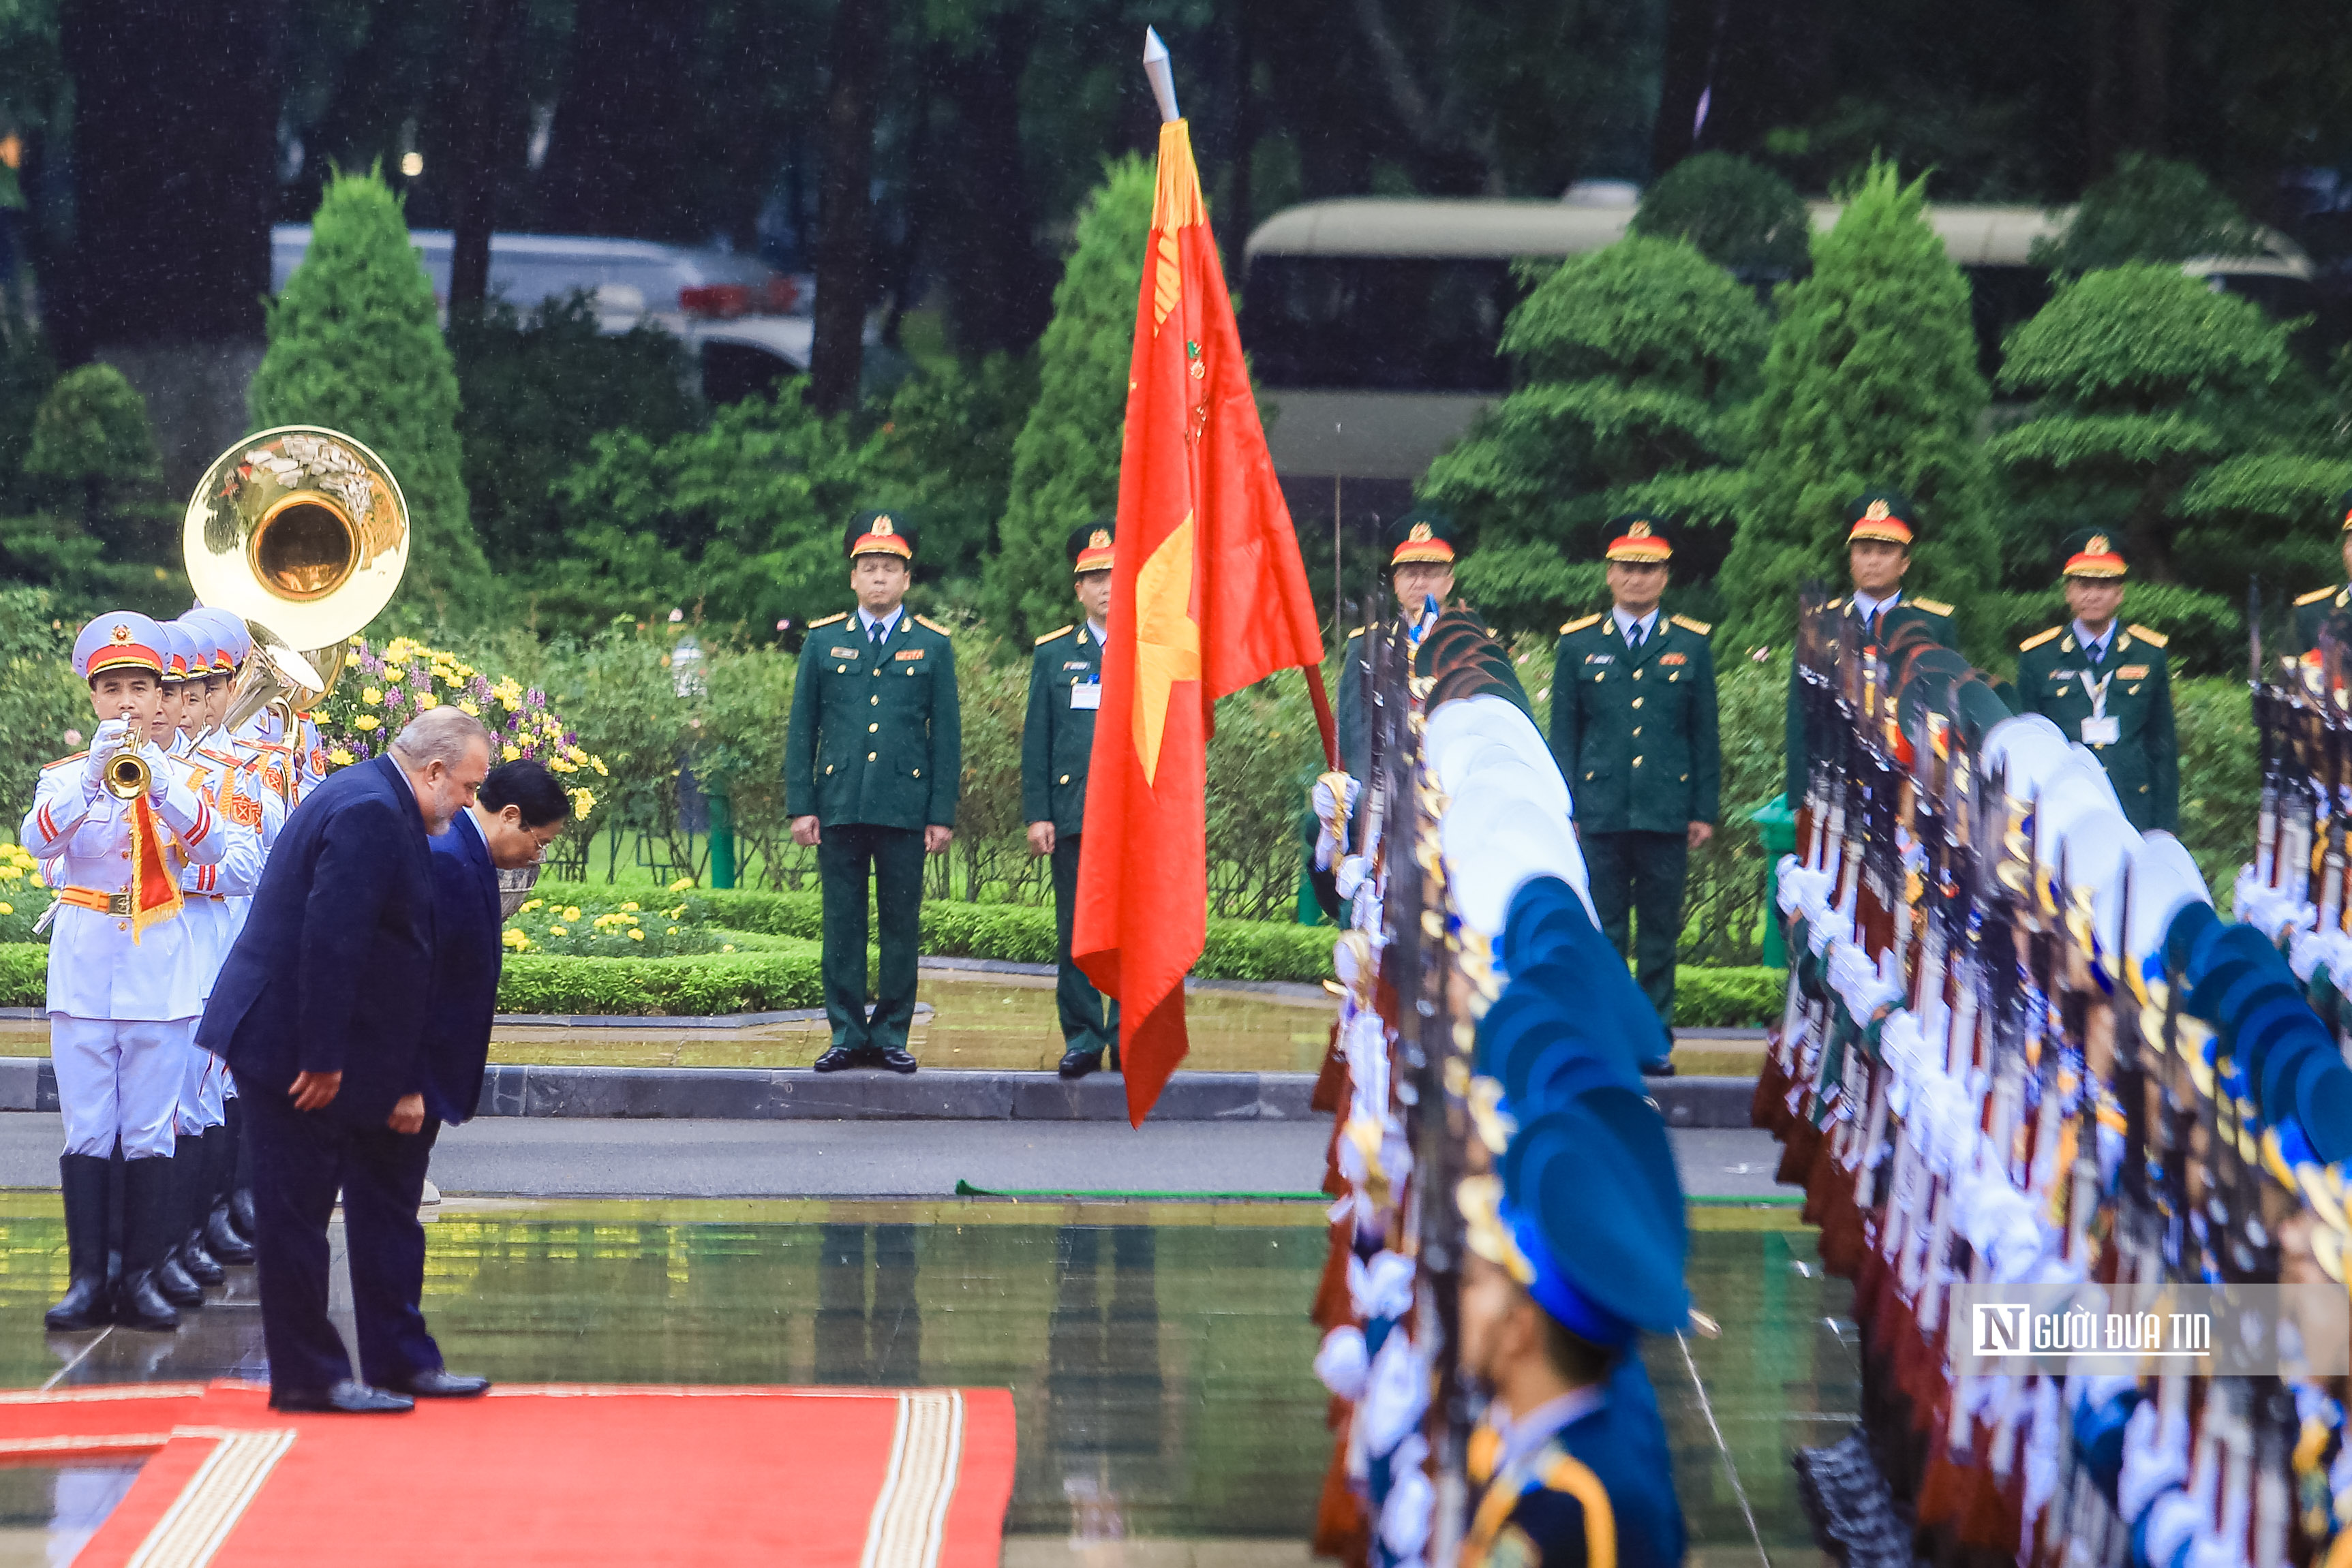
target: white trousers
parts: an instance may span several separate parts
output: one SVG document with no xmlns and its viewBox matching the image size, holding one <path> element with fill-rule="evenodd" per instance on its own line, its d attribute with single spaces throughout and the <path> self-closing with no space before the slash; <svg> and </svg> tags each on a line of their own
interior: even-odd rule
<svg viewBox="0 0 2352 1568">
<path fill-rule="evenodd" d="M 185 1080 L 194 1019 L 116 1021 L 51 1014 L 52 1052 L 68 1154 L 109 1156 L 119 1138 L 126 1159 L 171 1156 L 175 1149 L 174 1123 Z"/>
<path fill-rule="evenodd" d="M 224 1100 L 227 1069 L 215 1056 L 194 1043 L 194 1021 L 188 1025 L 184 1075 L 175 1118 L 176 1133 L 181 1137 L 199 1136 L 205 1129 L 225 1124 Z"/>
</svg>

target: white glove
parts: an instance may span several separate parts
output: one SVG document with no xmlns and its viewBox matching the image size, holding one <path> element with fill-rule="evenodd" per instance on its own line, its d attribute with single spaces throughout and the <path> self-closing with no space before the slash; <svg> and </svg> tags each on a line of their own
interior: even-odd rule
<svg viewBox="0 0 2352 1568">
<path fill-rule="evenodd" d="M 150 769 L 150 784 L 148 794 L 151 803 L 159 806 L 164 802 L 170 791 L 169 759 L 160 747 L 151 741 L 139 748 L 139 754 Z"/>
<path fill-rule="evenodd" d="M 88 787 L 94 791 L 103 787 L 105 775 L 105 768 L 129 730 L 128 720 L 118 718 L 106 720 L 98 725 L 91 737 L 85 765 L 85 779 Z"/>
<path fill-rule="evenodd" d="M 1315 868 L 1319 871 L 1328 870 L 1339 852 L 1346 822 L 1351 821 L 1361 789 L 1358 781 L 1344 773 L 1330 773 L 1318 778 L 1312 789 L 1312 806 L 1320 826 L 1315 850 Z M 1343 803 L 1335 786 L 1344 785 L 1345 799 Z"/>
</svg>

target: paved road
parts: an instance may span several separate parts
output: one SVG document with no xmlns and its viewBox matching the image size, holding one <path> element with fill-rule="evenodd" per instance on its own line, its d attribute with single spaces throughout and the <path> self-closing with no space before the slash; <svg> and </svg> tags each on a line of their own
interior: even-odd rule
<svg viewBox="0 0 2352 1568">
<path fill-rule="evenodd" d="M 954 1193 L 959 1179 L 990 1191 L 1310 1192 L 1320 1185 L 1329 1123 L 1148 1124 L 1140 1130 L 1102 1123 L 641 1121 L 488 1118 L 445 1133 L 433 1160 L 433 1177 L 448 1193 L 616 1197 L 937 1197 Z M 1770 1195 L 1778 1148 L 1761 1132 L 1674 1131 L 1686 1190 L 1700 1197 Z M 0 1187 L 54 1187 L 61 1134 L 55 1113 L 0 1113 Z"/>
</svg>

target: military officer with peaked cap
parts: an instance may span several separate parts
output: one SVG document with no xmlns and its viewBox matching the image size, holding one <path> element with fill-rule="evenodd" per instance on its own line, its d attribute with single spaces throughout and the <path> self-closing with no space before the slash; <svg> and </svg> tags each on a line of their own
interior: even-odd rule
<svg viewBox="0 0 2352 1568">
<path fill-rule="evenodd" d="M 1837 656 L 1849 650 L 1875 648 L 1883 637 L 1886 613 L 1900 605 L 1923 613 L 1905 619 L 1927 628 L 1937 643 L 1958 649 L 1952 604 L 1905 593 L 1902 581 L 1912 563 L 1912 549 L 1921 526 L 1910 500 L 1895 491 L 1880 489 L 1857 497 L 1847 508 L 1849 570 L 1853 591 L 1822 607 L 1819 631 L 1827 647 Z M 1809 765 L 1799 673 L 1792 662 L 1786 709 L 1786 800 L 1792 810 L 1805 799 Z"/>
<path fill-rule="evenodd" d="M 2300 652 L 2315 649 L 2322 628 L 2329 629 L 2339 641 L 2352 641 L 2352 582 L 2340 582 L 2304 593 L 2294 601 L 2294 623 L 2296 649 Z M 2335 503 L 2334 512 L 2347 580 L 2352 580 L 2352 491 L 2348 491 Z"/>
<path fill-rule="evenodd" d="M 942 852 L 952 840 L 961 775 L 960 709 L 952 650 L 947 628 L 905 610 L 917 540 L 913 530 L 887 512 L 866 511 L 851 522 L 845 542 L 857 608 L 812 622 L 802 652 L 788 727 L 783 784 L 794 841 L 817 848 L 823 901 L 823 974 L 832 1044 L 814 1064 L 820 1072 L 870 1066 L 909 1074 L 919 1064 L 906 1048 L 916 999 L 920 900 L 925 855 Z M 866 960 L 870 874 L 879 933 L 879 986 L 869 1019 Z"/>
<path fill-rule="evenodd" d="M 1073 529 L 1067 540 L 1076 593 L 1085 619 L 1040 637 L 1035 645 L 1023 737 L 1023 813 L 1032 853 L 1050 857 L 1056 915 L 1057 1015 L 1066 1048 L 1058 1071 L 1066 1079 L 1080 1078 L 1100 1068 L 1118 1040 L 1118 1006 L 1106 1001 L 1071 958 L 1078 864 L 1090 754 L 1102 691 L 1102 665 L 1115 554 L 1115 526 L 1106 519 Z"/>
<path fill-rule="evenodd" d="M 1675 967 L 1689 853 L 1711 838 L 1719 809 L 1720 748 L 1709 624 L 1660 611 L 1673 549 L 1653 518 L 1632 514 L 1612 520 L 1605 559 L 1612 608 L 1563 624 L 1552 675 L 1551 749 L 1570 789 L 1595 911 L 1609 940 L 1635 959 L 1640 983 L 1670 1035 L 1674 1013 Z M 1644 1063 L 1647 1071 L 1672 1072 L 1670 1060 Z"/>
<path fill-rule="evenodd" d="M 1455 567 L 1460 558 L 1454 528 L 1449 518 L 1434 511 L 1412 510 L 1386 527 L 1381 539 L 1398 609 L 1395 617 L 1350 632 L 1342 657 L 1337 729 L 1342 768 L 1357 780 L 1363 780 L 1370 768 L 1371 664 L 1380 638 L 1386 635 L 1414 654 L 1454 594 Z"/>
<path fill-rule="evenodd" d="M 2178 752 L 2165 636 L 2140 624 L 2119 625 L 2127 563 L 2109 533 L 2085 530 L 2069 539 L 2062 580 L 2072 618 L 2020 643 L 2017 693 L 2022 711 L 2042 714 L 2094 752 L 2106 770 L 2126 816 L 2136 830 L 2178 831 Z"/>
</svg>

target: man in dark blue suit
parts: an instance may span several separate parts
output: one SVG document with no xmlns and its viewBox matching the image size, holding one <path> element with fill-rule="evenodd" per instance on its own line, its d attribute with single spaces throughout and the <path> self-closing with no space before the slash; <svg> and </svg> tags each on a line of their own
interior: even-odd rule
<svg viewBox="0 0 2352 1568">
<path fill-rule="evenodd" d="M 421 1089 L 400 1103 L 401 1109 L 422 1116 L 418 1131 L 398 1135 L 392 1171 L 399 1186 L 389 1197 L 388 1214 L 404 1218 L 396 1229 L 397 1256 L 385 1259 L 403 1281 L 403 1310 L 361 1325 L 361 1371 L 372 1385 L 415 1388 L 420 1375 L 432 1371 L 445 1397 L 488 1390 L 488 1380 L 446 1374 L 421 1311 L 425 1239 L 415 1216 L 435 1141 L 442 1125 L 460 1124 L 473 1114 L 480 1098 L 501 970 L 503 915 L 497 872 L 534 865 L 568 822 L 572 800 L 551 773 L 540 763 L 523 759 L 491 769 L 472 809 L 458 810 L 447 831 L 429 840 L 436 908 L 436 971 L 419 1066 Z"/>
<path fill-rule="evenodd" d="M 328 1314 L 329 1224 L 339 1189 L 342 1193 L 356 1312 L 363 1344 L 405 1308 L 401 1228 L 415 1228 L 414 1193 L 404 1177 L 423 1118 L 424 1042 L 436 973 L 436 917 L 429 840 L 471 802 L 488 768 L 489 737 L 476 718 L 444 706 L 412 720 L 385 756 L 340 771 L 315 789 L 288 820 L 197 1030 L 197 1042 L 230 1064 L 244 1099 L 256 1199 L 260 1292 L 274 1408 L 383 1413 L 412 1408 L 412 1395 L 448 1395 L 446 1372 L 417 1373 L 386 1390 L 354 1381 L 347 1353 Z"/>
</svg>

